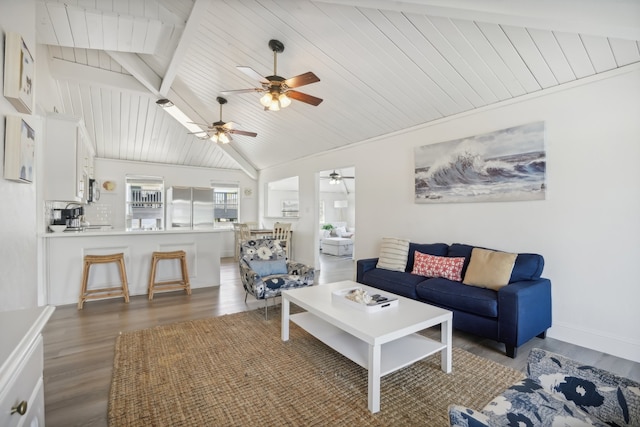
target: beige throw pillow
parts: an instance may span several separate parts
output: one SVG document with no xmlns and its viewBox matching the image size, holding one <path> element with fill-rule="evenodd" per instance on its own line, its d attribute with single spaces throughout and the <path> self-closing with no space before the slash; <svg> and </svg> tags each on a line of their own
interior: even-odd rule
<svg viewBox="0 0 640 427">
<path fill-rule="evenodd" d="M 473 247 L 469 264 L 464 277 L 463 283 L 467 285 L 489 288 L 489 289 L 498 290 L 502 287 L 508 285 L 517 255 L 517 254 L 487 250 Z"/>
<path fill-rule="evenodd" d="M 392 238 L 383 238 L 378 261 L 377 264 L 377 268 L 403 272 L 405 271 L 408 257 L 409 243 L 411 243 L 407 240 Z"/>
</svg>

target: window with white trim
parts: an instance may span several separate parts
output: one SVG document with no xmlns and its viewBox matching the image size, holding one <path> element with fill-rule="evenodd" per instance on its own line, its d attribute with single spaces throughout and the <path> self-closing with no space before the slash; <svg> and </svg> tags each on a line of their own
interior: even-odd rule
<svg viewBox="0 0 640 427">
<path fill-rule="evenodd" d="M 214 228 L 233 228 L 233 223 L 238 222 L 240 210 L 240 190 L 238 184 L 212 183 L 214 199 Z"/>
</svg>

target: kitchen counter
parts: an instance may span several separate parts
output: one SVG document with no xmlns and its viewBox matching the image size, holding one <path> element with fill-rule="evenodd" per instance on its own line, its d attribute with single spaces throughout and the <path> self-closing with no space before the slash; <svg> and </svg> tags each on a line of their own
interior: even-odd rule
<svg viewBox="0 0 640 427">
<path fill-rule="evenodd" d="M 191 229 L 179 229 L 159 230 L 131 231 L 110 229 L 106 230 L 89 229 L 82 231 L 45 232 L 39 236 L 46 238 L 71 237 L 88 236 L 114 236 L 118 235 L 131 236 L 135 236 L 159 234 L 183 234 L 206 233 L 211 233 L 228 232 L 233 230 L 227 229 L 199 229 L 195 230 Z"/>
<path fill-rule="evenodd" d="M 45 256 L 45 276 L 44 285 L 40 290 L 39 301 L 53 305 L 74 304 L 78 301 L 80 290 L 84 255 L 124 254 L 130 296 L 147 294 L 147 289 L 150 271 L 151 256 L 154 251 L 169 251 L 184 250 L 187 255 L 187 263 L 191 289 L 220 285 L 220 267 L 221 247 L 229 230 L 210 229 L 206 230 L 172 229 L 173 230 L 143 231 L 106 230 L 46 233 L 42 233 Z M 118 286 L 119 275 L 116 263 L 92 265 L 89 280 L 88 289 Z M 157 265 L 156 281 L 174 280 L 180 277 L 179 263 L 175 260 L 166 260 Z M 85 305 L 85 310 L 91 307 L 90 302 Z M 159 293 L 155 299 L 163 296 Z"/>
</svg>

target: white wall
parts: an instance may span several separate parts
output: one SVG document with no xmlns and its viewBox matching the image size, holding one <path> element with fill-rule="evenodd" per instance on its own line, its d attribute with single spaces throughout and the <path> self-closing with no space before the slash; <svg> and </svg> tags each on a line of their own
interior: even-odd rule
<svg viewBox="0 0 640 427">
<path fill-rule="evenodd" d="M 37 65 L 38 61 L 35 39 L 35 1 L 29 0 L 21 1 L 3 1 L 0 17 L 0 106 L 0 147 L 0 199 L 2 203 L 0 214 L 0 311 L 32 307 L 37 306 L 37 275 L 36 270 L 37 258 L 36 215 L 36 184 L 38 179 L 37 170 L 32 184 L 18 183 L 4 179 L 4 149 L 5 119 L 6 115 L 23 116 L 38 133 L 40 129 L 40 122 L 37 116 L 25 116 L 21 114 L 2 96 L 4 77 L 4 36 L 7 31 L 19 33 L 28 45 Z M 39 99 L 38 92 L 41 87 L 36 70 L 34 82 L 34 95 L 37 103 Z M 36 145 L 42 142 L 41 138 L 36 136 Z"/>
<path fill-rule="evenodd" d="M 637 307 L 640 296 L 636 266 L 640 257 L 640 66 L 609 72 L 604 78 L 593 78 L 560 90 L 552 90 L 480 110 L 393 135 L 271 169 L 261 171 L 260 181 L 267 182 L 286 175 L 299 174 L 301 216 L 297 224 L 296 257 L 299 262 L 317 263 L 314 245 L 317 235 L 316 226 L 317 173 L 338 161 L 353 163 L 356 169 L 356 213 L 357 243 L 354 259 L 377 256 L 380 239 L 387 236 L 408 238 L 416 242 L 468 243 L 507 251 L 541 253 L 547 260 L 543 276 L 551 278 L 553 289 L 553 325 L 548 336 L 640 362 L 640 311 Z M 454 204 L 415 204 L 413 198 L 414 147 L 483 133 L 541 120 L 546 123 L 547 176 L 548 192 L 545 201 Z"/>
<path fill-rule="evenodd" d="M 130 174 L 157 176 L 164 177 L 165 189 L 173 186 L 210 187 L 212 181 L 223 183 L 237 183 L 240 187 L 240 222 L 257 221 L 257 183 L 242 171 L 213 169 L 140 162 L 122 161 L 106 159 L 96 159 L 95 166 L 95 178 L 101 182 L 108 180 L 116 182 L 116 190 L 111 193 L 103 191 L 99 202 L 84 208 L 88 216 L 93 216 L 95 210 L 99 208 L 104 209 L 108 206 L 111 212 L 111 225 L 116 229 L 125 229 L 125 175 Z M 233 235 L 231 230 L 225 238 L 221 252 L 221 256 L 234 256 Z M 244 195 L 244 189 L 250 188 L 252 196 L 248 197 Z"/>
</svg>

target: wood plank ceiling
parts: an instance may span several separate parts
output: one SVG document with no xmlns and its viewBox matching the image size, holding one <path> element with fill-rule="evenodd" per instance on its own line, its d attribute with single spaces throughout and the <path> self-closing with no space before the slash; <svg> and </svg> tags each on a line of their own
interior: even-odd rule
<svg viewBox="0 0 640 427">
<path fill-rule="evenodd" d="M 83 117 L 99 158 L 132 160 L 228 169 L 242 169 L 253 177 L 258 170 L 433 121 L 438 119 L 557 86 L 640 62 L 640 2 L 617 0 L 615 8 L 605 0 L 535 1 L 508 5 L 494 0 L 403 1 L 185 0 L 49 0 L 37 2 L 38 42 L 48 45 L 49 67 L 57 85 L 61 112 Z M 236 69 L 238 65 L 248 66 L 265 76 L 273 74 L 273 54 L 266 43 L 273 37 L 283 42 L 286 50 L 278 56 L 278 75 L 288 78 L 312 70 L 322 81 L 302 87 L 300 91 L 325 99 L 317 108 L 297 101 L 279 112 L 264 112 L 257 93 L 228 95 L 222 120 L 238 122 L 240 129 L 257 132 L 258 137 L 235 136 L 231 144 L 220 145 L 193 137 L 154 101 L 167 97 L 196 122 L 209 123 L 219 120 L 219 106 L 215 99 L 225 90 L 258 87 L 258 83 Z"/>
</svg>

